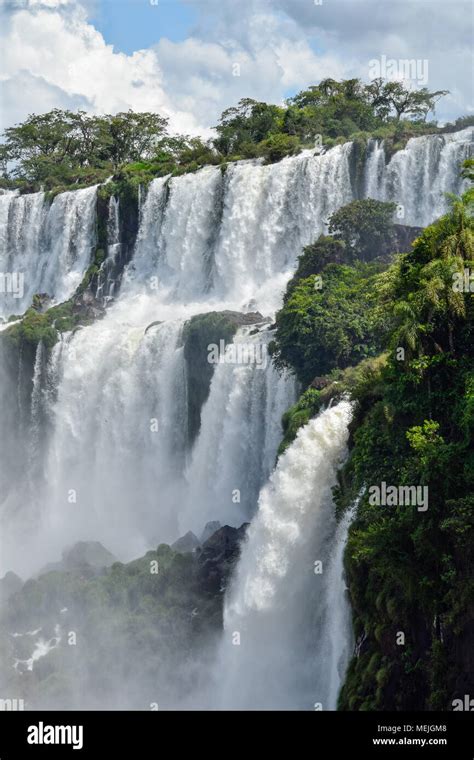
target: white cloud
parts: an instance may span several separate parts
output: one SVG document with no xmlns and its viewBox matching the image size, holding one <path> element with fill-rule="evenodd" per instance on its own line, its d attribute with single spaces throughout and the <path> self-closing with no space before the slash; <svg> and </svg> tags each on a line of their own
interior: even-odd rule
<svg viewBox="0 0 474 760">
<path fill-rule="evenodd" d="M 30 72 L 22 70 L 1 83 L 2 103 L 1 114 L 2 118 L 1 129 L 21 121 L 28 113 L 39 113 L 48 111 L 54 108 L 66 108 L 72 110 L 80 109 L 91 111 L 91 103 L 87 98 L 81 95 L 68 95 L 62 89 L 51 84 L 42 77 L 33 76 Z"/>
<path fill-rule="evenodd" d="M 127 109 L 158 111 L 171 117 L 173 129 L 195 133 L 201 129 L 193 114 L 175 108 L 163 87 L 162 76 L 155 50 L 140 50 L 129 56 L 114 50 L 112 45 L 107 45 L 102 36 L 87 20 L 84 9 L 71 2 L 60 12 L 45 9 L 43 0 L 40 8 L 31 10 L 24 9 L 13 11 L 4 33 L 3 69 L 4 88 L 11 94 L 12 84 L 21 72 L 29 74 L 29 95 L 36 104 L 47 86 L 54 92 L 54 103 L 68 108 L 72 98 L 82 98 L 93 112 L 114 112 Z M 23 117 L 33 109 L 24 94 L 19 90 L 17 102 L 12 109 L 11 98 L 4 98 L 5 123 Z M 51 99 L 46 98 L 46 103 L 40 110 L 47 110 Z M 35 79 L 38 84 L 38 92 L 33 92 Z M 47 0 L 57 3 L 61 0 Z"/>
<path fill-rule="evenodd" d="M 2 36 L 5 92 L 2 104 L 6 124 L 22 119 L 30 112 L 79 103 L 93 112 L 113 112 L 129 108 L 157 111 L 169 116 L 173 130 L 208 135 L 223 109 L 245 96 L 278 103 L 288 94 L 328 76 L 335 78 L 359 76 L 367 81 L 369 60 L 382 54 L 392 57 L 429 58 L 429 88 L 453 90 L 438 110 L 441 117 L 451 118 L 473 108 L 470 76 L 469 17 L 467 1 L 441 2 L 376 0 L 323 0 L 321 7 L 308 0 L 211 0 L 193 6 L 200 14 L 189 38 L 177 43 L 161 37 L 153 47 L 128 54 L 116 52 L 88 20 L 86 8 L 76 0 L 7 0 L 8 13 Z"/>
</svg>

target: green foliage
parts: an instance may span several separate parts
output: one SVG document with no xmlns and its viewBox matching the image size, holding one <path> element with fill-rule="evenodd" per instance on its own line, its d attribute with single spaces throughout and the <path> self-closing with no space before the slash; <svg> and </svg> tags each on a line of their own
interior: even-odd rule
<svg viewBox="0 0 474 760">
<path fill-rule="evenodd" d="M 49 308 L 43 312 L 41 308 L 41 296 L 37 294 L 33 297 L 33 304 L 21 317 L 21 321 L 5 330 L 1 338 L 17 348 L 25 344 L 34 349 L 41 341 L 46 349 L 51 349 L 57 341 L 60 333 L 68 332 L 80 326 L 90 324 L 93 318 L 76 302 L 76 297 L 84 293 L 99 270 L 101 264 L 105 258 L 105 251 L 97 248 L 93 262 L 86 272 L 82 281 L 74 295 L 70 300 Z"/>
<path fill-rule="evenodd" d="M 308 423 L 308 421 L 318 413 L 321 407 L 321 395 L 319 391 L 310 387 L 302 394 L 296 404 L 291 407 L 284 414 L 282 418 L 283 437 L 278 450 L 278 455 L 282 454 L 295 438 L 299 429 Z"/>
<path fill-rule="evenodd" d="M 290 283 L 290 290 L 300 280 L 319 273 L 323 271 L 324 267 L 328 264 L 350 264 L 350 259 L 343 241 L 334 239 L 334 237 L 321 235 L 316 242 L 305 247 L 302 253 L 298 258 L 298 267 Z"/>
<path fill-rule="evenodd" d="M 125 162 L 137 162 L 152 156 L 166 128 L 167 120 L 157 114 L 129 112 L 103 116 L 93 116 L 81 111 L 73 112 L 56 108 L 45 114 L 29 116 L 22 124 L 7 128 L 4 133 L 4 141 L 0 153 L 0 160 L 5 167 L 9 162 L 14 162 L 13 177 L 23 178 L 34 183 L 43 183 L 47 188 L 67 186 L 73 183 L 84 185 L 103 180 Z"/>
<path fill-rule="evenodd" d="M 465 268 L 471 267 L 474 257 L 474 231 L 472 221 L 472 203 L 468 192 L 463 199 L 452 199 L 452 209 L 450 213 L 426 229 L 414 244 L 412 251 L 402 256 L 394 268 L 392 286 L 386 294 L 396 322 L 396 328 L 392 336 L 392 345 L 404 346 L 411 356 L 431 355 L 448 351 L 453 355 L 465 350 L 464 343 L 458 343 L 465 332 L 460 329 L 465 321 L 468 310 L 472 309 L 472 295 L 453 288 L 456 273 L 462 274 Z"/>
<path fill-rule="evenodd" d="M 383 132 L 388 141 L 388 152 L 402 147 L 409 136 L 437 131 L 436 125 L 422 121 L 441 93 L 428 93 L 425 88 L 419 91 L 406 91 L 401 84 L 376 82 L 366 86 L 356 79 L 338 82 L 328 79 L 299 93 L 283 107 L 246 98 L 224 111 L 216 127 L 217 137 L 205 143 L 201 138 L 167 134 L 168 119 L 152 112 L 135 113 L 131 111 L 98 116 L 56 108 L 45 114 L 32 114 L 23 123 L 6 129 L 0 147 L 1 186 L 29 192 L 41 186 L 56 193 L 71 187 L 77 188 L 103 182 L 112 175 L 120 183 L 126 176 L 131 182 L 145 184 L 154 177 L 195 171 L 205 165 L 221 163 L 225 161 L 260 157 L 271 163 L 298 152 L 302 147 L 313 147 L 316 136 L 327 148 L 353 137 L 363 142 L 371 135 Z"/>
<path fill-rule="evenodd" d="M 385 656 L 391 671 L 376 674 L 378 687 L 366 677 L 368 666 L 364 655 L 353 659 L 340 699 L 341 709 L 363 709 L 369 699 L 376 709 L 451 709 L 451 701 L 459 696 L 456 683 L 469 660 L 469 627 L 474 608 L 474 586 L 471 577 L 474 517 L 472 452 L 473 296 L 470 292 L 452 294 L 452 269 L 445 276 L 445 266 L 455 259 L 456 266 L 466 266 L 472 259 L 473 222 L 468 197 L 453 200 L 451 212 L 423 232 L 410 253 L 403 255 L 391 269 L 380 292 L 381 304 L 393 312 L 393 324 L 387 343 L 390 349 L 386 366 L 377 381 L 376 404 L 368 386 L 359 390 L 359 403 L 353 424 L 351 457 L 340 478 L 350 495 L 372 484 L 427 485 L 430 505 L 425 513 L 411 506 L 383 507 L 370 505 L 366 491 L 360 502 L 357 517 L 350 531 L 346 556 L 346 567 L 353 606 L 355 631 L 368 657 Z M 403 631 L 407 641 L 402 647 L 396 644 L 397 631 Z M 396 358 L 396 346 L 405 348 L 405 359 Z"/>
<path fill-rule="evenodd" d="M 276 319 L 277 334 L 272 353 L 277 366 L 291 366 L 303 384 L 308 384 L 315 375 L 324 375 L 337 368 L 341 369 L 379 352 L 384 323 L 383 316 L 376 308 L 376 285 L 379 267 L 373 264 L 357 263 L 353 266 L 329 264 L 322 271 L 320 280 L 313 276 L 302 279 L 289 289 L 283 309 L 278 312 Z"/>
<path fill-rule="evenodd" d="M 62 608 L 66 608 L 60 645 L 35 665 L 34 672 L 19 676 L 14 672 L 8 676 L 17 694 L 27 690 L 29 704 L 46 706 L 51 699 L 57 706 L 59 701 L 70 709 L 75 706 L 84 709 L 80 693 L 99 699 L 102 694 L 107 704 L 122 707 L 127 698 L 138 703 L 148 704 L 156 699 L 157 684 L 166 683 L 168 689 L 182 690 L 178 682 L 184 678 L 191 684 L 193 675 L 190 665 L 205 653 L 207 646 L 222 628 L 222 594 L 210 593 L 200 581 L 198 558 L 192 554 L 181 555 L 162 543 L 158 548 L 127 564 L 117 563 L 95 575 L 81 569 L 75 572 L 53 571 L 28 581 L 3 607 L 0 619 L 0 645 L 10 638 L 7 631 L 26 630 L 41 626 L 46 633 Z M 67 645 L 68 626 L 76 633 L 80 657 L 75 657 L 75 648 Z M 160 706 L 174 695 L 161 693 Z M 25 657 L 32 653 L 27 648 Z M 122 687 L 126 683 L 127 695 Z"/>
<path fill-rule="evenodd" d="M 365 89 L 366 94 L 377 115 L 382 119 L 386 119 L 394 111 L 398 122 L 403 114 L 416 119 L 425 119 L 430 111 L 434 111 L 436 102 L 449 92 L 445 90 L 430 92 L 425 87 L 418 90 L 407 88 L 399 81 L 385 81 L 381 78 L 376 78 Z"/>
<path fill-rule="evenodd" d="M 316 242 L 304 248 L 294 276 L 288 286 L 283 308 L 278 312 L 276 319 L 277 335 L 271 348 L 277 367 L 292 367 L 305 386 L 317 375 L 325 375 L 336 369 L 340 370 L 382 352 L 382 340 L 395 318 L 385 306 L 383 297 L 388 298 L 387 292 L 393 285 L 393 276 L 383 272 L 385 264 L 374 259 L 385 259 L 394 247 L 393 204 L 368 199 L 352 202 L 330 216 L 329 228 L 333 235 L 321 235 Z"/>
<path fill-rule="evenodd" d="M 227 108 L 222 114 L 216 129 L 218 136 L 214 143 L 215 147 L 224 155 L 231 155 L 239 152 L 244 144 L 252 143 L 257 144 L 267 139 L 270 135 L 278 132 L 283 119 L 284 109 L 248 98 L 240 99 L 238 106 Z"/>
<path fill-rule="evenodd" d="M 46 314 L 41 314 L 32 307 L 24 314 L 20 323 L 12 325 L 4 334 L 4 339 L 18 345 L 22 342 L 35 346 L 42 341 L 46 348 L 51 348 L 57 342 L 57 332 L 51 323 L 51 315 L 52 309 Z"/>
<path fill-rule="evenodd" d="M 264 157 L 266 163 L 272 163 L 280 161 L 284 157 L 298 153 L 300 149 L 298 140 L 295 136 L 281 134 L 272 135 L 258 144 L 258 155 Z"/>
<path fill-rule="evenodd" d="M 333 234 L 336 240 L 340 240 L 344 242 L 347 254 L 353 259 L 359 259 L 365 261 L 384 256 L 392 252 L 395 242 L 393 219 L 396 204 L 369 199 L 353 201 L 332 214 L 329 221 L 329 232 Z"/>
</svg>

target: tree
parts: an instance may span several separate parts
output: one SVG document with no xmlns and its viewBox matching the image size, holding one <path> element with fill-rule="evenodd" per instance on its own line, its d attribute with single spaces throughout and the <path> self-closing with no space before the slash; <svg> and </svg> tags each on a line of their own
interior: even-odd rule
<svg viewBox="0 0 474 760">
<path fill-rule="evenodd" d="M 380 350 L 380 340 L 383 320 L 375 308 L 377 290 L 375 284 L 379 267 L 375 264 L 358 263 L 354 266 L 329 264 L 322 271 L 322 287 L 318 287 L 318 281 L 312 276 L 297 280 L 287 292 L 284 306 L 276 315 L 277 334 L 271 350 L 277 367 L 293 367 L 299 380 L 304 384 L 310 383 L 316 375 L 324 375 L 334 369 L 356 364 L 363 359 L 377 354 Z"/>
<path fill-rule="evenodd" d="M 359 258 L 366 261 L 382 256 L 392 252 L 395 239 L 393 220 L 393 215 L 396 207 L 394 203 L 380 201 L 372 199 L 365 199 L 351 202 L 334 213 L 329 219 L 329 231 L 334 234 L 336 239 L 344 241 L 347 251 L 354 258 Z"/>
<path fill-rule="evenodd" d="M 155 149 L 166 130 L 168 123 L 168 119 L 155 113 L 148 112 L 136 113 L 131 110 L 127 112 L 121 112 L 113 116 L 105 117 L 110 140 L 109 144 L 105 148 L 105 153 L 110 159 L 115 168 L 126 162 L 134 162 L 151 158 Z"/>
<path fill-rule="evenodd" d="M 52 183 L 69 182 L 81 175 L 81 171 L 88 168 L 101 169 L 108 168 L 115 170 L 123 163 L 137 161 L 151 157 L 155 148 L 166 132 L 167 119 L 157 114 L 129 112 L 102 116 L 90 115 L 83 111 L 73 112 L 66 110 L 54 109 L 46 114 L 30 115 L 23 123 L 5 130 L 0 159 L 4 165 L 14 162 L 13 175 L 34 182 L 41 182 L 50 179 Z"/>
<path fill-rule="evenodd" d="M 226 109 L 222 114 L 219 123 L 216 127 L 219 136 L 214 142 L 215 147 L 225 155 L 238 152 L 242 144 L 246 142 L 258 143 L 270 136 L 271 133 L 279 132 L 283 122 L 284 110 L 276 105 L 271 105 L 248 98 L 240 99 L 238 106 Z"/>
<path fill-rule="evenodd" d="M 405 87 L 402 82 L 394 81 L 384 82 L 382 78 L 378 78 L 365 88 L 370 103 L 382 119 L 386 120 L 394 109 L 397 122 L 404 115 L 425 120 L 430 111 L 434 111 L 435 105 L 439 98 L 447 94 L 448 90 L 441 90 L 430 93 L 426 87 L 416 90 Z"/>
<path fill-rule="evenodd" d="M 402 256 L 397 266 L 397 275 L 393 282 L 392 292 L 387 294 L 393 305 L 396 326 L 392 342 L 397 345 L 404 344 L 415 353 L 443 352 L 448 351 L 455 355 L 457 327 L 465 320 L 467 313 L 467 301 L 471 295 L 453 287 L 455 273 L 461 274 L 474 258 L 474 225 L 469 197 L 467 193 L 463 198 L 451 197 L 451 211 L 426 229 L 414 244 L 412 251 Z"/>
<path fill-rule="evenodd" d="M 346 248 L 345 243 L 341 240 L 337 240 L 333 237 L 329 236 L 320 235 L 317 241 L 305 247 L 302 253 L 298 258 L 298 266 L 294 276 L 290 284 L 292 286 L 299 280 L 321 272 L 327 264 L 346 264 L 350 263 L 350 258 L 346 252 Z"/>
<path fill-rule="evenodd" d="M 293 155 L 299 151 L 299 140 L 294 136 L 279 133 L 281 134 L 273 135 L 259 143 L 259 155 L 264 157 L 268 163 L 274 163 L 289 155 Z"/>
</svg>

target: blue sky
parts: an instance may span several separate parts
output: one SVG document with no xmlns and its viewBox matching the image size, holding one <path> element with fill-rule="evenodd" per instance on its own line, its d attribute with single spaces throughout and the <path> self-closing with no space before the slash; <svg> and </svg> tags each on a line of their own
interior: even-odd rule
<svg viewBox="0 0 474 760">
<path fill-rule="evenodd" d="M 150 47 L 156 43 L 161 36 L 176 42 L 185 40 L 199 15 L 191 3 L 184 3 L 179 0 L 158 0 L 157 5 L 153 5 L 149 0 L 104 0 L 94 4 L 90 17 L 90 21 L 103 35 L 106 42 L 113 44 L 117 50 L 129 54 L 137 50 Z"/>
<path fill-rule="evenodd" d="M 151 0 L 3 0 L 5 11 L 0 36 L 3 70 L 1 85 L 1 112 L 4 126 L 19 122 L 32 112 L 44 112 L 54 107 L 79 108 L 102 114 L 131 109 L 161 112 L 169 118 L 172 130 L 209 136 L 222 111 L 245 96 L 280 104 L 286 96 L 328 77 L 369 79 L 370 61 L 384 56 L 400 59 L 425 59 L 429 65 L 428 89 L 450 89 L 436 113 L 441 122 L 474 112 L 472 70 L 473 3 L 467 0 L 322 0 L 322 5 L 310 0 L 158 0 L 157 5 Z"/>
</svg>

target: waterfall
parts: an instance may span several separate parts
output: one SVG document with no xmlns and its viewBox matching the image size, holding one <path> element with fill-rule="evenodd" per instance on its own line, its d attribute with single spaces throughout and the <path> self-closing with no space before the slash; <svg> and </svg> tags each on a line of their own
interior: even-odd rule
<svg viewBox="0 0 474 760">
<path fill-rule="evenodd" d="M 144 334 L 142 329 L 121 330 L 121 325 L 98 323 L 75 334 L 54 360 L 60 363 L 61 378 L 52 410 L 51 435 L 45 463 L 45 486 L 44 555 L 59 553 L 62 545 L 93 536 L 117 554 L 129 559 L 142 553 L 155 543 L 176 538 L 178 534 L 176 521 L 181 473 L 184 465 L 186 426 L 186 396 L 183 351 L 180 341 L 182 322 L 176 321 L 162 324 Z"/>
<path fill-rule="evenodd" d="M 349 163 L 351 148 L 349 143 L 318 157 L 307 151 L 295 158 L 288 158 L 268 167 L 252 161 L 229 165 L 224 175 L 219 167 L 207 167 L 195 173 L 171 179 L 167 177 L 153 180 L 142 208 L 141 221 L 134 257 L 127 273 L 124 289 L 128 292 L 154 289 L 170 302 L 226 302 L 240 308 L 254 301 L 265 311 L 274 311 L 279 305 L 282 293 L 294 267 L 298 253 L 324 229 L 329 215 L 352 198 Z"/>
<path fill-rule="evenodd" d="M 346 593 L 343 558 L 350 526 L 357 512 L 359 497 L 341 518 L 336 528 L 329 552 L 329 560 L 324 578 L 325 584 L 319 609 L 316 613 L 320 626 L 319 647 L 313 660 L 316 681 L 326 679 L 327 687 L 327 703 L 330 708 L 336 707 L 338 696 L 353 649 L 353 642 L 351 612 Z"/>
<path fill-rule="evenodd" d="M 286 374 L 279 375 L 273 366 L 267 348 L 271 333 L 249 336 L 248 329 L 242 328 L 227 349 L 227 359 L 233 359 L 229 354 L 237 345 L 248 349 L 255 348 L 252 358 L 258 357 L 259 361 L 252 361 L 247 364 L 237 364 L 224 358 L 214 372 L 208 399 L 203 409 L 201 427 L 186 474 L 189 490 L 180 519 L 181 533 L 191 529 L 199 535 L 205 523 L 212 520 L 237 527 L 253 516 L 260 488 L 270 475 L 281 438 L 281 416 L 296 399 L 296 391 L 294 379 Z"/>
<path fill-rule="evenodd" d="M 98 274 L 98 279 L 96 291 L 96 300 L 102 299 L 103 303 L 107 304 L 114 295 L 115 291 L 115 274 L 121 255 L 120 222 L 120 202 L 112 195 L 109 200 L 107 223 L 107 248 L 106 257 L 102 264 Z"/>
<path fill-rule="evenodd" d="M 218 663 L 218 702 L 221 707 L 236 709 L 314 709 L 318 703 L 325 709 L 334 709 L 337 694 L 349 655 L 346 641 L 350 639 L 350 624 L 342 581 L 342 548 L 349 517 L 337 529 L 331 491 L 336 482 L 337 469 L 345 458 L 352 404 L 342 401 L 323 412 L 300 430 L 295 440 L 280 458 L 277 467 L 260 493 L 258 511 L 250 526 L 233 582 L 227 593 L 224 614 L 224 638 Z M 338 610 L 343 609 L 344 628 L 335 635 L 325 620 L 322 598 L 328 600 L 337 619 Z"/>
<path fill-rule="evenodd" d="M 11 191 L 0 193 L 0 271 L 2 275 L 13 274 L 22 278 L 21 291 L 0 293 L 0 315 L 21 314 L 31 305 L 33 294 L 46 293 L 56 302 L 67 300 L 79 285 L 89 264 L 95 242 L 96 186 L 58 194 L 49 206 L 43 192 L 21 195 Z"/>
<path fill-rule="evenodd" d="M 252 517 L 260 488 L 272 470 L 281 436 L 281 414 L 296 400 L 294 379 L 276 372 L 266 352 L 271 333 L 249 336 L 243 328 L 235 338 L 236 344 L 260 347 L 263 364 L 218 364 L 212 382 L 209 397 L 203 409 L 201 430 L 192 451 L 187 456 L 187 395 L 185 367 L 181 337 L 183 320 L 167 321 L 145 330 L 115 322 L 112 308 L 104 321 L 66 337 L 55 345 L 45 372 L 48 384 L 40 401 L 50 416 L 48 436 L 43 439 L 45 450 L 44 479 L 38 493 L 44 505 L 44 523 L 22 539 L 24 544 L 41 541 L 33 556 L 44 563 L 67 544 L 93 536 L 119 556 L 130 559 L 147 550 L 151 544 L 174 540 L 190 529 L 200 534 L 206 522 L 213 519 L 236 526 Z M 38 399 L 41 353 L 37 352 L 34 398 Z M 236 503 L 231 499 L 235 488 L 241 493 Z"/>
<path fill-rule="evenodd" d="M 200 536 L 206 522 L 216 520 L 236 527 L 250 520 L 247 539 L 225 598 L 225 628 L 217 659 L 218 673 L 213 698 L 219 707 L 334 708 L 352 646 L 350 615 L 345 591 L 342 559 L 353 508 L 337 524 L 331 493 L 347 445 L 351 406 L 344 400 L 309 422 L 274 466 L 281 435 L 281 416 L 296 399 L 295 379 L 275 371 L 268 354 L 272 319 L 303 247 L 327 230 L 329 215 L 354 198 L 353 147 L 349 142 L 317 156 L 310 150 L 268 166 L 254 160 L 207 167 L 187 175 L 154 179 L 146 190 L 140 189 L 139 229 L 130 260 L 122 273 L 121 208 L 114 196 L 108 204 L 106 257 L 98 279 L 97 296 L 110 305 L 102 319 L 62 336 L 51 350 L 40 342 L 35 352 L 26 342 L 17 350 L 0 334 L 0 437 L 9 444 L 0 473 L 1 573 L 11 569 L 26 578 L 78 540 L 100 541 L 123 562 L 139 556 L 162 542 L 172 542 L 190 529 Z M 2 293 L 0 315 L 22 314 L 36 293 L 48 293 L 55 303 L 69 298 L 82 280 L 95 246 L 97 187 L 58 194 L 50 204 L 45 193 L 0 192 L 0 273 L 24 274 L 23 297 Z M 446 209 L 445 191 L 460 192 L 459 165 L 472 145 L 473 129 L 412 139 L 387 162 L 384 143 L 371 141 L 362 175 L 363 195 L 402 203 L 405 224 L 426 225 Z M 254 325 L 241 327 L 213 370 L 196 437 L 189 436 L 189 387 L 184 347 L 185 325 L 191 316 L 227 310 L 262 313 Z M 234 359 L 244 346 L 258 361 Z"/>
<path fill-rule="evenodd" d="M 386 166 L 385 149 L 382 141 L 370 140 L 368 148 L 368 155 L 364 175 L 364 187 L 366 197 L 372 197 L 380 200 L 393 201 L 402 206 L 399 218 L 400 223 L 415 226 L 426 226 L 447 211 L 446 193 L 461 194 L 467 187 L 467 182 L 460 177 L 460 168 L 463 161 L 471 156 L 474 143 L 474 129 L 471 127 L 458 132 L 439 135 L 428 135 L 410 139 L 404 149 L 395 153 Z"/>
<path fill-rule="evenodd" d="M 119 217 L 119 200 L 112 195 L 109 200 L 109 204 L 107 226 L 107 242 L 108 246 L 107 253 L 107 258 L 115 263 L 115 261 L 120 252 L 120 240 Z"/>
<path fill-rule="evenodd" d="M 101 321 L 81 329 L 54 350 L 42 375 L 42 399 L 47 426 L 42 439 L 42 486 L 36 490 L 44 512 L 45 535 L 51 523 L 59 545 L 62 529 L 70 542 L 96 528 L 104 543 L 120 554 L 131 535 L 127 556 L 158 540 L 172 540 L 192 527 L 198 533 L 209 518 L 236 525 L 254 515 L 259 491 L 271 472 L 281 431 L 280 415 L 294 400 L 294 385 L 271 368 L 222 363 L 215 367 L 208 400 L 201 413 L 201 428 L 191 451 L 187 439 L 186 371 L 180 335 L 184 321 L 194 314 L 229 309 L 274 315 L 302 247 L 326 229 L 329 214 L 352 198 L 350 142 L 316 156 L 310 150 L 272 165 L 250 160 L 221 167 L 208 167 L 186 176 L 156 178 L 141 197 L 140 222 L 133 256 L 124 274 L 121 291 Z M 43 193 L 0 192 L 0 239 L 5 271 L 11 262 L 27 271 L 24 307 L 35 292 L 48 291 L 57 301 L 71 294 L 88 264 L 95 239 L 96 187 L 59 194 L 49 206 Z M 473 129 L 457 133 L 414 138 L 386 164 L 383 145 L 372 142 L 365 169 L 365 192 L 385 197 L 396 192 L 398 175 L 406 212 L 426 218 L 428 210 L 419 205 L 429 186 L 437 195 L 431 202 L 431 214 L 445 204 L 443 189 L 454 189 L 459 162 L 469 149 Z M 2 476 L 2 492 L 9 495 L 2 508 L 6 516 L 25 510 L 25 501 L 15 480 L 18 468 L 7 467 Z M 120 258 L 120 206 L 114 197 L 109 200 L 106 263 Z M 23 420 L 30 403 L 24 392 L 29 378 L 18 381 L 18 416 Z M 271 333 L 260 332 L 253 336 L 238 335 L 235 341 L 254 342 L 265 348 Z M 14 422 L 5 390 L 5 437 Z M 84 503 L 71 518 L 68 493 Z M 24 375 L 31 357 L 16 362 Z M 149 432 L 152 418 L 158 419 L 158 431 Z M 101 296 L 108 297 L 106 274 Z M 21 453 L 21 433 L 14 435 Z M 9 380 L 14 381 L 10 357 Z"/>
<path fill-rule="evenodd" d="M 37 346 L 33 372 L 33 384 L 31 398 L 31 405 L 30 416 L 31 418 L 29 440 L 30 446 L 30 456 L 29 469 L 33 467 L 40 441 L 41 430 L 42 402 L 42 380 L 45 357 L 45 348 L 41 339 Z"/>
</svg>

